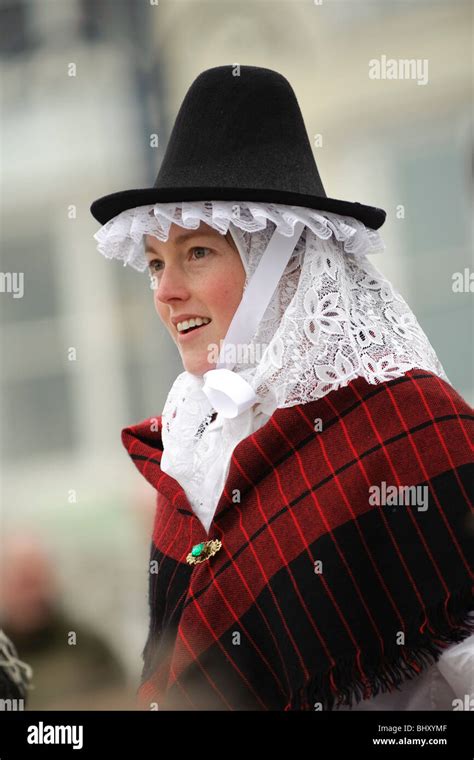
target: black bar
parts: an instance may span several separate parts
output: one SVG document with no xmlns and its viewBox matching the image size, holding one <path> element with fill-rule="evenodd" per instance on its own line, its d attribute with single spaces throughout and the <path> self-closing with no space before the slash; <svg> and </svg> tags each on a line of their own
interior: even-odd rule
<svg viewBox="0 0 474 760">
<path fill-rule="evenodd" d="M 248 757 L 255 754 L 255 746 L 262 743 L 269 752 L 278 738 L 289 741 L 292 754 L 308 755 L 315 760 L 335 757 L 346 751 L 348 759 L 357 756 L 367 757 L 448 758 L 458 760 L 471 760 L 474 756 L 474 716 L 471 711 L 343 712 L 247 712 L 149 711 L 5 711 L 0 712 L 0 760 L 15 760 L 26 757 L 73 758 L 111 757 L 113 751 L 132 758 L 163 755 L 170 752 L 169 741 L 176 753 L 215 755 L 221 760 L 229 750 L 240 750 Z M 58 743 L 48 743 L 53 737 Z M 31 743 L 35 739 L 44 743 Z M 67 738 L 69 743 L 60 743 Z"/>
</svg>

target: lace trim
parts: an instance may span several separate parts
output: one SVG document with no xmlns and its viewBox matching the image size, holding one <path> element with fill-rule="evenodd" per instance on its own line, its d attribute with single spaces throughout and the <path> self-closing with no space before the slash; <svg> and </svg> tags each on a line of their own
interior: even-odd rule
<svg viewBox="0 0 474 760">
<path fill-rule="evenodd" d="M 0 628 L 0 668 L 3 668 L 9 678 L 18 688 L 24 697 L 27 689 L 32 688 L 31 682 L 33 674 L 31 666 L 19 659 L 14 645 L 6 635 Z"/>
<path fill-rule="evenodd" d="M 107 258 L 120 260 L 142 273 L 147 267 L 147 260 L 144 252 L 143 237 L 149 234 L 164 242 L 168 239 L 171 223 L 189 229 L 197 229 L 202 221 L 225 235 L 231 224 L 244 232 L 251 233 L 266 229 L 268 220 L 283 234 L 290 237 L 297 221 L 302 221 L 320 240 L 327 240 L 332 236 L 342 244 L 345 252 L 357 255 L 377 253 L 385 250 L 385 245 L 378 231 L 369 228 L 355 218 L 324 211 L 271 203 L 247 202 L 204 201 L 146 205 L 126 210 L 109 220 L 94 236 L 98 251 Z"/>
</svg>

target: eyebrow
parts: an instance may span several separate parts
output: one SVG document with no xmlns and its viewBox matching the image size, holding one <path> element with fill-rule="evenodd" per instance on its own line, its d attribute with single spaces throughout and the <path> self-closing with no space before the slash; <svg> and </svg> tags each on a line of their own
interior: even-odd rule
<svg viewBox="0 0 474 760">
<path fill-rule="evenodd" d="M 175 243 L 178 244 L 190 238 L 199 236 L 200 237 L 211 237 L 212 233 L 206 231 L 190 230 L 192 231 L 185 232 L 177 236 L 174 240 Z M 145 254 L 149 253 L 152 254 L 159 255 L 148 243 L 145 247 Z"/>
</svg>

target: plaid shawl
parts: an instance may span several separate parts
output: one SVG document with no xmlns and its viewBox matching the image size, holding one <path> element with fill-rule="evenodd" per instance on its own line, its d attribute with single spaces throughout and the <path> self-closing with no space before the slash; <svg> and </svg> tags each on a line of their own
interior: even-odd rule
<svg viewBox="0 0 474 760">
<path fill-rule="evenodd" d="M 136 701 L 142 709 L 285 710 L 330 709 L 392 690 L 436 661 L 445 647 L 474 633 L 472 611 L 473 470 L 472 443 L 474 412 L 450 385 L 428 371 L 411 370 L 402 377 L 373 386 L 361 378 L 315 402 L 276 410 L 269 422 L 235 447 L 227 480 L 208 536 L 177 481 L 161 471 L 161 418 L 152 418 L 122 430 L 122 441 L 137 468 L 158 492 L 151 548 L 149 580 L 150 629 L 143 653 L 144 664 Z M 207 560 L 192 566 L 185 561 L 194 544 L 216 538 L 223 543 L 219 551 Z"/>
</svg>

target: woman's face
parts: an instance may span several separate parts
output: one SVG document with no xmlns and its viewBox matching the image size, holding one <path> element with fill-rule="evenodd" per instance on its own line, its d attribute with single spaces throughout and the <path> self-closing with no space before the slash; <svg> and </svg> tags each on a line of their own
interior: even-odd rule
<svg viewBox="0 0 474 760">
<path fill-rule="evenodd" d="M 229 233 L 225 236 L 203 222 L 197 230 L 188 230 L 178 225 L 171 224 L 168 240 L 163 242 L 150 235 L 145 236 L 145 248 L 154 294 L 155 308 L 177 346 L 181 356 L 185 370 L 195 375 L 200 375 L 215 367 L 215 361 L 208 361 L 209 352 L 215 344 L 218 353 L 234 314 L 241 300 L 246 277 L 240 256 Z M 204 317 L 211 321 L 186 333 L 178 332 L 178 324 L 193 317 Z"/>
</svg>

